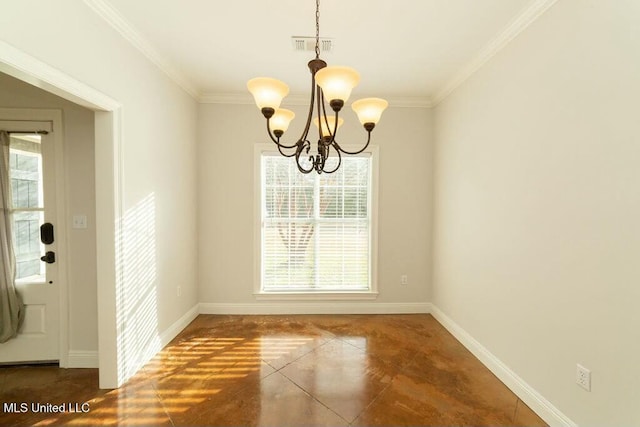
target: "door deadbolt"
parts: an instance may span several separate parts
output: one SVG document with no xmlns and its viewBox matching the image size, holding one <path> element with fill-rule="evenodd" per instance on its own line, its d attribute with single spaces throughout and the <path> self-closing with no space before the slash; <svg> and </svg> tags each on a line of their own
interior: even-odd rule
<svg viewBox="0 0 640 427">
<path fill-rule="evenodd" d="M 54 241 L 54 228 L 53 224 L 49 223 L 43 223 L 40 228 L 40 232 L 41 240 L 43 244 L 52 244 Z"/>
</svg>

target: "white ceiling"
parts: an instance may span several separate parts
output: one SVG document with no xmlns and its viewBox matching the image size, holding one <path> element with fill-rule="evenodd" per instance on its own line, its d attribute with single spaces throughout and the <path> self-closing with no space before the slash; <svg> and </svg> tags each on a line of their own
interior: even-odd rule
<svg viewBox="0 0 640 427">
<path fill-rule="evenodd" d="M 331 65 L 347 65 L 356 68 L 361 74 L 361 83 L 354 91 L 354 96 L 407 97 L 429 99 L 437 98 L 467 68 L 511 29 L 536 7 L 540 0 L 320 0 L 320 36 L 334 38 L 335 50 L 320 56 Z M 313 36 L 315 32 L 315 0 L 86 0 L 89 4 L 98 2 L 113 16 L 141 43 L 176 77 L 199 96 L 227 94 L 246 94 L 246 81 L 257 76 L 275 77 L 289 84 L 292 94 L 307 95 L 310 83 L 306 62 L 314 57 L 313 52 L 294 52 L 291 42 L 291 36 Z"/>
</svg>

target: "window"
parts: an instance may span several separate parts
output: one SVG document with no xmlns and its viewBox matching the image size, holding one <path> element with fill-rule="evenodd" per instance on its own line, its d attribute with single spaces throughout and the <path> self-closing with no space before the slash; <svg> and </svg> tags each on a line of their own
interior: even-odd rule
<svg viewBox="0 0 640 427">
<path fill-rule="evenodd" d="M 42 182 L 42 162 L 40 136 L 34 135 L 27 135 L 23 136 L 12 136 L 10 142 L 10 175 L 12 190 L 14 247 L 16 259 L 16 280 L 44 282 L 44 264 L 40 259 L 42 248 L 40 241 L 40 226 L 43 222 L 44 214 Z"/>
<path fill-rule="evenodd" d="M 260 281 L 260 293 L 321 292 L 338 292 L 374 293 L 375 289 L 374 282 L 374 225 L 373 158 L 371 152 L 358 156 L 344 156 L 339 170 L 332 174 L 303 174 L 299 172 L 293 159 L 283 157 L 279 153 L 261 152 L 260 158 L 261 176 L 260 190 L 261 200 L 260 258 L 261 262 Z"/>
</svg>

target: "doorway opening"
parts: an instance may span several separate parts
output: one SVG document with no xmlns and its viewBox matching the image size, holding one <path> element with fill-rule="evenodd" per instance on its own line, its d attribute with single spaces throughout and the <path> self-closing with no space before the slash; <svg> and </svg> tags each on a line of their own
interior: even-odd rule
<svg viewBox="0 0 640 427">
<path fill-rule="evenodd" d="M 4 73 L 94 111 L 95 119 L 95 157 L 96 161 L 95 174 L 96 209 L 96 259 L 98 311 L 98 346 L 99 384 L 100 388 L 117 388 L 123 380 L 118 374 L 118 356 L 119 352 L 115 325 L 118 309 L 116 299 L 116 238 L 119 234 L 119 226 L 121 214 L 121 192 L 120 124 L 121 106 L 117 101 L 68 75 L 5 43 L 0 43 L 0 72 Z"/>
</svg>

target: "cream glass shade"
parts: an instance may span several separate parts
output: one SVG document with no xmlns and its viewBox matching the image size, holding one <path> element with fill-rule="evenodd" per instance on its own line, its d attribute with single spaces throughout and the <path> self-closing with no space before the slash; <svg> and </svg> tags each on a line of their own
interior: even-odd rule
<svg viewBox="0 0 640 427">
<path fill-rule="evenodd" d="M 326 121 L 322 118 L 321 123 L 322 125 L 321 130 L 323 136 L 328 136 L 333 134 L 335 125 L 335 116 L 327 116 L 327 121 Z M 338 129 L 344 123 L 344 119 L 340 118 L 338 120 Z M 318 127 L 318 119 L 317 117 L 313 119 L 314 126 Z M 329 127 L 327 127 L 327 122 L 328 122 Z"/>
<path fill-rule="evenodd" d="M 319 70 L 315 75 L 316 83 L 322 88 L 325 99 L 329 101 L 338 100 L 347 101 L 353 88 L 359 83 L 360 77 L 358 72 L 352 68 L 341 66 L 329 66 Z"/>
<path fill-rule="evenodd" d="M 363 98 L 352 103 L 352 108 L 356 113 L 362 125 L 369 123 L 377 124 L 380 119 L 382 112 L 388 107 L 388 103 L 386 100 L 378 98 Z"/>
<path fill-rule="evenodd" d="M 270 126 L 273 131 L 279 130 L 285 133 L 288 128 L 290 123 L 293 119 L 295 117 L 295 113 L 289 110 L 285 109 L 278 109 L 275 113 L 270 120 Z"/>
<path fill-rule="evenodd" d="M 289 92 L 289 87 L 284 83 L 276 79 L 264 77 L 258 77 L 248 81 L 247 87 L 254 97 L 255 102 L 259 109 L 268 108 L 278 109 L 282 100 Z"/>
</svg>

